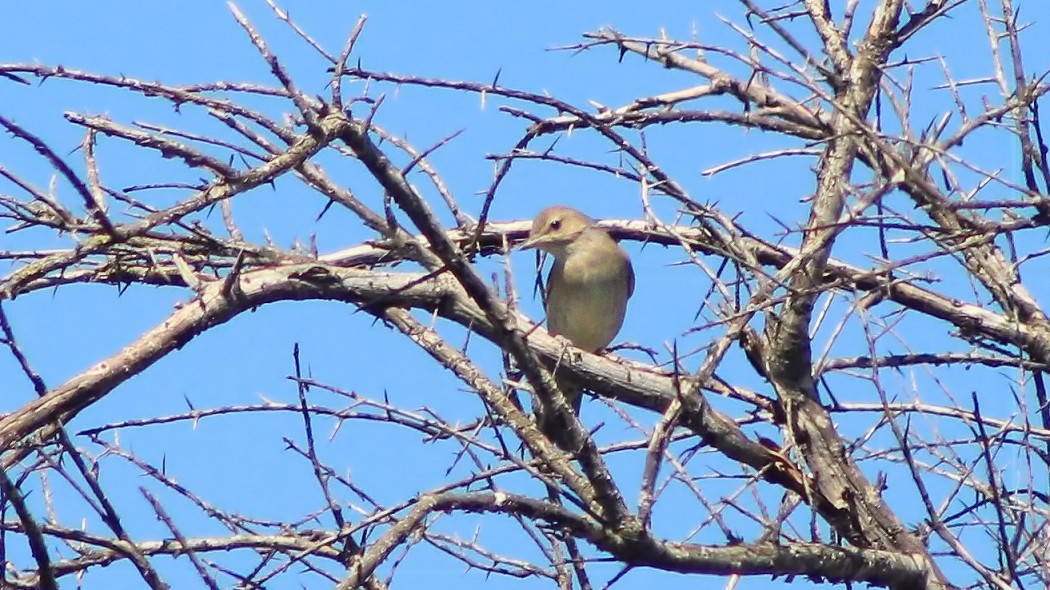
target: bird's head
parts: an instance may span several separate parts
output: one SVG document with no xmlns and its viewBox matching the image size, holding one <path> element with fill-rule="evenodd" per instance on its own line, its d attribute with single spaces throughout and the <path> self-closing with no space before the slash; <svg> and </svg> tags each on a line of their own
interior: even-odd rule
<svg viewBox="0 0 1050 590">
<path fill-rule="evenodd" d="M 521 246 L 523 249 L 534 248 L 557 255 L 563 252 L 571 244 L 586 230 L 594 225 L 594 220 L 576 209 L 564 206 L 552 206 L 540 212 L 533 222 L 528 238 Z"/>
</svg>

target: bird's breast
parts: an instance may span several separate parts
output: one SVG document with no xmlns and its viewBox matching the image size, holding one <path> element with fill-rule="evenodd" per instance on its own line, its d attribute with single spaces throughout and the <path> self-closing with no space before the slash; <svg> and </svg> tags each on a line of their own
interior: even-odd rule
<svg viewBox="0 0 1050 590">
<path fill-rule="evenodd" d="M 580 348 L 593 352 L 606 347 L 615 337 L 622 325 L 629 296 L 629 262 L 613 242 L 614 251 L 602 256 L 568 256 L 556 261 L 548 282 L 547 317 L 549 331 L 567 338 Z"/>
</svg>

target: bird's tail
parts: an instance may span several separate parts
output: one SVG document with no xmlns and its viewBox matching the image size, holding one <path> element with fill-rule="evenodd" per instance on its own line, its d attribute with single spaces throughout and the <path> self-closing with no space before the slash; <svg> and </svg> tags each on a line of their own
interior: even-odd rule
<svg viewBox="0 0 1050 590">
<path fill-rule="evenodd" d="M 571 418 L 556 410 L 551 400 L 541 400 L 541 404 L 537 409 L 537 419 L 539 430 L 560 448 L 573 455 L 577 449 L 570 433 L 570 422 Z M 567 404 L 574 416 L 579 417 L 582 400 L 583 386 L 565 376 L 558 374 L 555 367 L 554 378 L 559 390 L 564 397 Z"/>
</svg>

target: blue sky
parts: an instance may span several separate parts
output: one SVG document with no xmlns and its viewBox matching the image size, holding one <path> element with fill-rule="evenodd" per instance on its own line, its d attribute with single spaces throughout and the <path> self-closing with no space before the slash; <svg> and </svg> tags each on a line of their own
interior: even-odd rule
<svg viewBox="0 0 1050 590">
<path fill-rule="evenodd" d="M 742 22 L 735 2 L 659 2 L 642 10 L 637 2 L 565 3 L 391 2 L 285 3 L 297 23 L 336 54 L 361 13 L 369 19 L 355 55 L 366 68 L 414 75 L 489 82 L 497 75 L 504 86 L 554 95 L 571 103 L 618 106 L 634 98 L 701 83 L 695 79 L 604 48 L 582 52 L 550 50 L 579 43 L 581 34 L 608 25 L 637 36 L 667 36 L 742 49 L 740 39 L 718 16 Z M 306 368 L 316 379 L 413 409 L 429 406 L 453 423 L 477 417 L 481 404 L 419 350 L 346 305 L 285 303 L 262 308 L 208 332 L 130 381 L 77 419 L 70 431 L 105 423 L 184 412 L 189 400 L 195 408 L 296 401 L 290 350 L 298 342 Z M 34 62 L 174 84 L 228 80 L 274 85 L 268 69 L 222 2 L 145 3 L 125 0 L 103 3 L 22 2 L 6 6 L 0 29 L 0 62 Z M 227 416 L 119 432 L 120 443 L 225 509 L 262 518 L 292 518 L 322 505 L 305 462 L 285 450 L 284 435 L 302 441 L 294 413 Z M 705 178 L 701 171 L 747 155 L 797 144 L 772 135 L 713 126 L 647 130 L 649 152 L 700 201 L 715 203 L 763 236 L 775 236 L 781 222 L 796 226 L 806 220 L 803 199 L 813 191 L 812 159 L 784 159 Z M 186 291 L 137 287 L 126 290 L 91 285 L 32 294 L 4 304 L 24 350 L 51 388 L 130 343 L 188 298 Z M 467 211 L 476 215 L 494 170 L 486 155 L 506 153 L 522 135 L 523 122 L 497 110 L 501 102 L 448 91 L 388 86 L 378 123 L 425 149 L 458 130 L 464 131 L 431 159 Z M 81 130 L 63 121 L 63 111 L 106 115 L 120 122 L 143 121 L 205 132 L 220 128 L 197 110 L 174 113 L 168 105 L 124 92 L 55 80 L 24 87 L 0 79 L 0 112 L 47 140 L 79 171 Z M 447 476 L 455 448 L 419 448 L 418 436 L 376 423 L 318 421 L 325 457 L 385 504 L 469 471 L 462 465 Z M 705 347 L 717 332 L 683 336 L 709 283 L 696 269 L 683 270 L 679 252 L 629 243 L 639 283 L 621 337 L 664 352 L 673 340 L 684 350 Z M 547 205 L 568 202 L 597 217 L 640 217 L 639 188 L 631 183 L 547 163 L 519 162 L 496 198 L 493 219 L 527 219 Z M 335 210 L 315 223 L 325 202 L 296 182 L 282 182 L 233 204 L 247 237 L 260 241 L 267 235 L 284 247 L 315 233 L 322 253 L 348 247 L 367 237 L 347 214 Z M 983 37 L 976 37 L 973 7 L 910 46 L 909 57 L 943 53 L 957 79 L 987 76 L 991 62 Z M 258 1 L 239 4 L 304 89 L 326 96 L 327 64 Z M 104 139 L 98 148 L 104 182 L 116 187 L 166 180 L 195 180 L 198 172 Z M 144 537 L 167 536 L 137 491 L 145 483 L 135 468 L 115 459 L 105 462 L 105 484 L 133 517 L 132 531 Z M 410 553 L 401 582 L 429 582 L 428 567 L 441 567 L 441 581 L 460 588 L 483 587 L 486 578 L 419 546 Z M 24 144 L 0 137 L 0 164 L 47 187 L 51 168 Z M 916 87 L 924 89 L 913 124 L 921 127 L 954 104 L 949 94 L 932 90 L 944 77 L 933 64 L 917 69 Z M 1020 14 L 1037 25 L 1026 35 L 1032 72 L 1047 70 L 1049 9 L 1042 2 L 1028 2 Z M 656 516 L 668 536 L 685 535 L 705 514 L 677 489 Z M 1014 149 L 999 136 L 965 145 L 964 154 L 992 170 L 1015 165 Z M 17 408 L 34 395 L 9 358 L 0 354 L 1 412 Z M 583 132 L 559 139 L 559 152 L 617 163 L 608 145 Z M 524 308 L 537 318 L 542 316 L 530 288 L 533 258 L 527 253 L 511 257 Z M 342 160 L 323 161 L 333 177 L 359 188 L 362 199 L 376 204 L 382 194 Z M 1 249 L 68 247 L 69 243 L 29 232 L 0 236 Z M 836 254 L 857 265 L 872 266 L 870 234 L 859 232 Z M 949 260 L 925 267 L 948 277 L 938 288 L 972 300 L 972 290 Z M 200 527 L 193 534 L 220 534 L 181 499 L 159 491 L 171 511 Z M 864 339 L 856 325 L 834 348 L 835 355 L 866 354 Z M 57 495 L 59 517 L 75 523 L 83 507 L 67 488 Z M 133 572 L 120 565 L 87 576 L 84 587 L 97 588 Z M 921 318 L 900 327 L 904 337 L 942 337 L 947 327 L 937 324 L 934 336 Z M 513 528 L 498 522 L 480 528 L 496 548 L 521 547 L 500 535 Z M 464 517 L 445 521 L 445 530 L 470 538 L 479 521 Z M 477 342 L 470 351 L 496 374 L 499 351 Z M 899 375 L 901 398 L 910 399 L 929 375 Z M 762 390 L 763 384 L 744 364 L 722 376 Z M 611 461 L 625 481 L 637 481 L 637 457 Z M 740 483 L 703 480 L 712 497 L 734 494 Z M 607 409 L 592 401 L 584 408 L 590 419 L 619 424 Z M 996 375 L 969 375 L 969 388 L 1002 387 Z M 194 588 L 192 571 L 176 564 L 170 580 Z M 649 572 L 634 572 L 624 582 L 633 589 L 657 578 Z M 315 390 L 314 401 L 337 408 L 347 400 Z M 671 221 L 675 204 L 656 200 L 657 210 Z M 289 105 L 259 100 L 259 107 L 282 113 Z M 725 541 L 705 530 L 694 541 L 716 543 Z M 695 468 L 726 464 L 713 456 L 694 463 Z M 149 197 L 162 203 L 179 195 L 160 190 Z M 980 106 L 981 90 L 965 93 L 973 108 Z M 674 584 L 695 587 L 697 579 L 671 576 Z M 485 261 L 486 273 L 501 270 L 500 261 Z M 751 587 L 768 587 L 768 580 L 754 579 Z M 343 92 L 361 92 L 357 82 Z"/>
</svg>

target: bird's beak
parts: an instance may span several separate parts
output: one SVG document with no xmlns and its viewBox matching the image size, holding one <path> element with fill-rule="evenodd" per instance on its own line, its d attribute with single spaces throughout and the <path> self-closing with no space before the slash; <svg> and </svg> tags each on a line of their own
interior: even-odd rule
<svg viewBox="0 0 1050 590">
<path fill-rule="evenodd" d="M 519 249 L 531 249 L 535 248 L 540 244 L 544 242 L 543 236 L 531 236 L 519 245 Z"/>
</svg>

